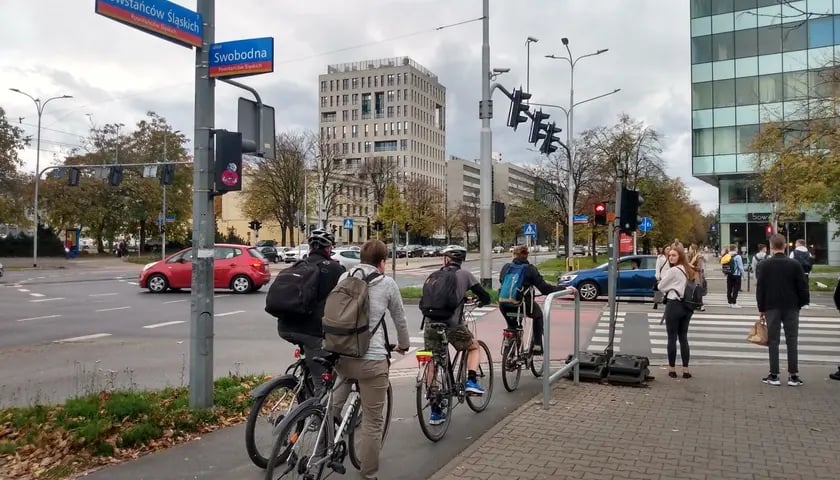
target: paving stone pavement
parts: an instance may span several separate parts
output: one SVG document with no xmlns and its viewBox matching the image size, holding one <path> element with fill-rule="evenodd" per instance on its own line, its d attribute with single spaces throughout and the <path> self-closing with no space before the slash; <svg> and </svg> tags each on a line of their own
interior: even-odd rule
<svg viewBox="0 0 840 480">
<path fill-rule="evenodd" d="M 434 476 L 435 480 L 597 479 L 602 480 L 647 479 L 651 480 L 690 479 L 725 480 L 734 479 L 837 480 L 840 476 L 837 450 L 840 437 L 840 382 L 827 379 L 832 368 L 811 366 L 802 369 L 801 375 L 806 384 L 801 387 L 770 387 L 760 381 L 766 370 L 764 365 L 731 367 L 717 366 L 692 369 L 693 379 L 670 379 L 665 371 L 656 366 L 651 372 L 657 377 L 647 389 L 586 383 L 576 386 L 564 379 L 553 386 L 553 404 L 547 411 L 542 409 L 540 397 L 530 401 L 485 434 Z"/>
</svg>

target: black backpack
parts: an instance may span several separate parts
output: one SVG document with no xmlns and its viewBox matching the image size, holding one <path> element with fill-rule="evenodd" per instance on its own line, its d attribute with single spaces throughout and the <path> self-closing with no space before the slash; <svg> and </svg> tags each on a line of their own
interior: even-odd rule
<svg viewBox="0 0 840 480">
<path fill-rule="evenodd" d="M 265 311 L 276 318 L 294 317 L 303 319 L 312 314 L 317 304 L 319 289 L 319 279 L 321 271 L 321 265 L 329 262 L 328 260 L 312 263 L 307 260 L 299 260 L 290 267 L 278 273 L 267 293 Z"/>
<path fill-rule="evenodd" d="M 702 285 L 687 277 L 686 273 L 684 272 L 682 268 L 677 267 L 683 275 L 685 275 L 687 279 L 686 285 L 681 300 L 685 306 L 693 310 L 699 310 L 703 305 L 703 297 L 705 294 L 705 290 Z"/>
<path fill-rule="evenodd" d="M 424 317 L 434 320 L 446 321 L 450 319 L 454 316 L 462 302 L 463 295 L 459 297 L 457 287 L 458 283 L 457 274 L 459 267 L 450 265 L 432 273 L 425 281 L 423 287 L 419 306 Z"/>
<path fill-rule="evenodd" d="M 794 259 L 798 261 L 801 265 L 803 269 L 806 274 L 811 272 L 813 267 L 812 259 L 809 253 L 802 251 L 798 250 L 794 250 L 793 255 Z"/>
</svg>

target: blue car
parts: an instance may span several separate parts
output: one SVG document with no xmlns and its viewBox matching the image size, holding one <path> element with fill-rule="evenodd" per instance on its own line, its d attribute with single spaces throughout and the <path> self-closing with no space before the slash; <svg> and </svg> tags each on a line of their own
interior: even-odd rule
<svg viewBox="0 0 840 480">
<path fill-rule="evenodd" d="M 618 267 L 619 271 L 617 285 L 617 297 L 652 297 L 654 292 L 656 256 L 652 255 L 632 255 L 619 258 Z M 570 272 L 561 276 L 558 280 L 559 287 L 567 287 L 571 286 L 577 289 L 582 300 L 591 301 L 596 299 L 600 296 L 608 294 L 608 263 L 604 263 L 596 268 Z"/>
</svg>

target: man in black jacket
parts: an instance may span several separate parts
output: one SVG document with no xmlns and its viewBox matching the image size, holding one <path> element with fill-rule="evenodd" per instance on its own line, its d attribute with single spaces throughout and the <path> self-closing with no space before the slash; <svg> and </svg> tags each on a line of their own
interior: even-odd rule
<svg viewBox="0 0 840 480">
<path fill-rule="evenodd" d="M 504 265 L 500 273 L 500 282 L 504 281 L 505 276 L 511 264 L 524 264 L 528 265 L 525 270 L 522 287 L 525 294 L 522 300 L 525 305 L 525 314 L 532 319 L 534 344 L 533 354 L 542 355 L 542 340 L 544 324 L 543 312 L 539 306 L 534 300 L 534 287 L 544 295 L 560 290 L 560 288 L 552 285 L 545 281 L 537 268 L 528 261 L 529 249 L 525 246 L 516 246 L 513 252 L 514 257 L 512 262 Z M 499 306 L 510 330 L 514 330 L 518 328 L 515 316 L 518 310 L 518 306 Z"/>
<path fill-rule="evenodd" d="M 333 235 L 322 229 L 315 229 L 308 239 L 310 250 L 305 261 L 311 264 L 317 264 L 320 269 L 318 289 L 316 304 L 311 316 L 305 318 L 289 315 L 277 319 L 278 334 L 285 340 L 293 344 L 302 346 L 307 360 L 307 364 L 314 378 L 319 378 L 325 369 L 309 359 L 328 354 L 322 350 L 322 320 L 327 296 L 337 284 L 340 276 L 345 272 L 345 268 L 336 261 L 331 260 L 331 253 L 335 241 Z M 314 383 L 320 386 L 320 381 Z"/>
<path fill-rule="evenodd" d="M 800 308 L 810 303 L 809 288 L 802 265 L 798 261 L 785 257 L 786 238 L 778 233 L 770 237 L 770 255 L 757 266 L 756 275 L 756 298 L 760 317 L 766 321 L 768 334 L 768 347 L 770 368 L 769 375 L 762 380 L 766 384 L 776 386 L 780 385 L 779 374 L 779 346 L 781 329 L 783 325 L 786 339 L 789 377 L 788 386 L 801 386 L 803 383 L 798 374 L 798 338 Z"/>
</svg>

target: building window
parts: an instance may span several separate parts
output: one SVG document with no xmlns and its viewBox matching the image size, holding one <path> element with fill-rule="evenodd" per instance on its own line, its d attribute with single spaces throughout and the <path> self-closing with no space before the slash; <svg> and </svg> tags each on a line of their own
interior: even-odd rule
<svg viewBox="0 0 840 480">
<path fill-rule="evenodd" d="M 711 15 L 715 15 L 732 12 L 733 10 L 733 0 L 716 0 L 712 2 L 711 1 L 712 7 Z"/>
<path fill-rule="evenodd" d="M 362 119 L 366 119 L 370 118 L 371 112 L 371 93 L 366 93 L 362 95 L 362 108 L 361 106 L 362 114 Z"/>
<path fill-rule="evenodd" d="M 722 127 L 714 129 L 714 154 L 718 155 L 735 154 L 737 150 L 737 136 L 735 127 Z"/>
<path fill-rule="evenodd" d="M 388 103 L 392 103 L 395 102 L 395 90 L 388 90 L 387 93 L 387 99 Z"/>
<path fill-rule="evenodd" d="M 365 142 L 364 143 L 364 152 L 367 153 L 371 152 L 371 142 L 367 141 Z"/>
<path fill-rule="evenodd" d="M 715 81 L 713 87 L 713 91 L 714 107 L 718 108 L 734 106 L 735 104 L 735 79 L 728 79 L 724 80 Z"/>
<path fill-rule="evenodd" d="M 327 88 L 327 82 L 325 81 L 321 81 L 320 84 L 320 90 L 321 92 L 325 92 Z"/>
<path fill-rule="evenodd" d="M 403 151 L 407 150 L 408 148 L 408 144 L 406 139 L 401 139 L 400 142 L 400 150 Z"/>
<path fill-rule="evenodd" d="M 729 60 L 735 58 L 734 45 L 734 32 L 724 32 L 712 35 L 712 53 L 714 61 L 718 61 Z"/>
<path fill-rule="evenodd" d="M 708 156 L 713 155 L 714 144 L 713 129 L 709 128 L 707 129 L 697 129 L 693 131 L 693 156 Z"/>
<path fill-rule="evenodd" d="M 394 79 L 395 75 L 393 74 L 388 74 L 387 77 L 387 85 L 390 86 L 394 85 L 395 77 Z"/>
<path fill-rule="evenodd" d="M 344 106 L 348 105 L 349 97 L 349 95 L 348 94 L 344 94 L 343 96 L 342 94 L 342 106 Z"/>
<path fill-rule="evenodd" d="M 808 21 L 808 48 L 818 48 L 833 45 L 834 41 L 833 26 L 835 20 L 831 17 L 816 18 Z"/>
<path fill-rule="evenodd" d="M 351 82 L 352 88 L 353 89 L 357 89 L 359 86 L 359 80 L 356 76 L 356 78 L 352 78 Z"/>
<path fill-rule="evenodd" d="M 758 36 L 757 29 L 748 29 L 736 31 L 734 34 L 734 38 L 735 58 L 743 58 L 756 56 L 758 53 Z"/>
<path fill-rule="evenodd" d="M 342 115 L 342 121 L 346 121 L 345 122 L 349 120 L 349 111 L 347 110 L 343 110 Z"/>
<path fill-rule="evenodd" d="M 759 77 L 759 99 L 761 103 L 773 103 L 783 101 L 783 78 L 782 74 L 773 74 L 771 75 L 764 75 Z"/>
<path fill-rule="evenodd" d="M 351 104 L 354 105 L 358 105 L 359 99 L 359 94 L 352 94 L 351 100 Z"/>
<path fill-rule="evenodd" d="M 770 26 L 766 27 L 758 28 L 758 51 L 759 55 L 763 55 L 779 53 L 782 51 L 782 29 L 778 26 Z"/>
<path fill-rule="evenodd" d="M 391 141 L 381 141 L 375 142 L 374 149 L 376 152 L 397 151 L 397 143 L 396 139 Z"/>
<path fill-rule="evenodd" d="M 349 79 L 343 79 L 342 82 L 342 89 L 345 90 L 349 89 Z"/>
<path fill-rule="evenodd" d="M 759 132 L 759 125 L 755 124 L 756 125 L 742 125 L 737 127 L 738 153 L 751 153 L 755 151 L 752 147 L 752 143 Z"/>
<path fill-rule="evenodd" d="M 374 104 L 375 112 L 375 118 L 384 118 L 385 101 L 385 97 L 384 92 L 376 92 L 374 95 L 375 101 L 374 99 L 375 106 Z"/>
<path fill-rule="evenodd" d="M 321 107 L 326 107 L 327 103 L 327 98 L 326 96 L 322 96 L 321 99 Z"/>
<path fill-rule="evenodd" d="M 794 100 L 803 99 L 808 97 L 808 71 L 797 71 L 795 72 L 788 72 L 783 74 L 784 90 L 784 100 Z"/>
<path fill-rule="evenodd" d="M 375 123 L 374 126 L 374 137 L 378 136 L 379 132 L 378 123 Z M 367 129 L 367 124 L 366 127 Z"/>
<path fill-rule="evenodd" d="M 358 125 L 352 125 L 351 128 L 351 137 L 354 138 L 358 138 Z"/>
<path fill-rule="evenodd" d="M 707 36 L 691 37 L 691 44 L 692 64 L 698 64 L 712 62 L 712 35 L 705 35 Z"/>
<path fill-rule="evenodd" d="M 387 109 L 387 117 L 389 118 L 393 118 L 394 116 L 394 107 L 392 106 L 388 106 Z"/>
<path fill-rule="evenodd" d="M 335 122 L 336 120 L 336 112 L 323 112 L 321 116 L 321 121 L 325 123 L 330 122 Z"/>
<path fill-rule="evenodd" d="M 808 36 L 807 23 L 803 22 L 795 22 L 791 24 L 783 24 L 781 29 L 782 31 L 782 50 L 783 52 L 802 50 L 808 48 Z"/>
<path fill-rule="evenodd" d="M 364 126 L 364 136 L 367 137 L 368 137 L 369 133 L 369 126 L 370 125 L 366 124 Z"/>
<path fill-rule="evenodd" d="M 353 109 L 352 112 L 352 120 L 355 121 L 359 120 L 359 110 L 357 109 Z"/>
<path fill-rule="evenodd" d="M 744 77 L 735 79 L 736 85 L 736 105 L 740 106 L 747 105 L 754 105 L 759 103 L 759 96 L 758 77 L 754 76 L 750 77 Z"/>
<path fill-rule="evenodd" d="M 349 148 L 348 143 L 343 143 L 342 146 L 342 153 L 344 154 L 348 154 L 349 152 Z"/>
</svg>

